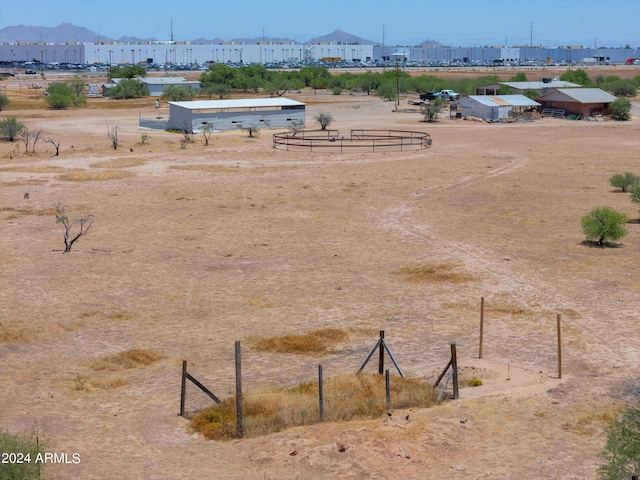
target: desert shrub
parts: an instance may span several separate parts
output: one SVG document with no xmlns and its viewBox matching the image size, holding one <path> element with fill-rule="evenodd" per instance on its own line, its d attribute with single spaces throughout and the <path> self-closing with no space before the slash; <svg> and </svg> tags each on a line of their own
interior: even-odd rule
<svg viewBox="0 0 640 480">
<path fill-rule="evenodd" d="M 483 385 L 482 379 L 476 378 L 475 377 L 468 380 L 467 385 L 471 387 L 475 387 Z"/>
<path fill-rule="evenodd" d="M 319 123 L 322 130 L 326 130 L 333 120 L 333 118 L 331 114 L 327 112 L 320 112 L 317 116 L 316 114 L 315 120 Z"/>
<path fill-rule="evenodd" d="M 588 240 L 595 240 L 598 246 L 602 246 L 606 240 L 617 240 L 627 235 L 627 230 L 623 227 L 627 220 L 626 216 L 606 206 L 598 207 L 582 218 L 582 225 L 583 231 Z"/>
<path fill-rule="evenodd" d="M 424 117 L 425 121 L 430 122 L 435 122 L 442 110 L 447 101 L 442 98 L 436 98 L 431 100 L 428 105 L 422 107 L 421 112 Z"/>
<path fill-rule="evenodd" d="M 610 183 L 613 187 L 620 188 L 622 192 L 626 192 L 634 185 L 639 183 L 640 179 L 638 176 L 629 172 L 625 172 L 624 174 L 616 174 L 610 178 Z"/>
<path fill-rule="evenodd" d="M 78 96 L 76 90 L 71 86 L 65 83 L 51 83 L 46 91 L 47 95 L 45 98 L 46 103 L 53 109 L 65 109 L 70 107 L 71 105 L 78 106 L 86 103 L 86 98 Z"/>
<path fill-rule="evenodd" d="M 612 111 L 612 117 L 616 120 L 627 121 L 631 119 L 631 103 L 629 99 L 623 98 L 618 98 L 609 105 Z"/>
<path fill-rule="evenodd" d="M 43 454 L 45 445 L 39 443 L 37 433 L 33 430 L 22 434 L 14 435 L 6 431 L 0 430 L 0 453 L 11 455 L 20 455 L 24 463 L 19 463 L 11 458 L 7 458 L 7 462 L 0 462 L 0 477 L 4 480 L 19 480 L 40 479 L 40 467 L 41 463 L 36 462 L 38 454 Z"/>
<path fill-rule="evenodd" d="M 638 405 L 625 407 L 619 419 L 614 420 L 607 430 L 607 441 L 604 449 L 600 456 L 607 462 L 599 466 L 598 473 L 600 480 L 608 480 L 629 479 L 640 473 L 640 409 Z"/>
<path fill-rule="evenodd" d="M 339 87 L 337 86 L 332 89 L 333 95 L 341 95 L 342 91 L 343 90 Z"/>
</svg>

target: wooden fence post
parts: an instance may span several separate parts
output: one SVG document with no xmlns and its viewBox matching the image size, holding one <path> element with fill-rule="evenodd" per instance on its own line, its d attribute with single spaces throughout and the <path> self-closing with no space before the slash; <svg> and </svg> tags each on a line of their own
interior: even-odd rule
<svg viewBox="0 0 640 480">
<path fill-rule="evenodd" d="M 390 375 L 389 370 L 388 368 L 385 372 L 385 377 L 386 375 L 385 381 L 386 393 L 386 397 L 387 413 L 391 412 L 390 391 Z"/>
<path fill-rule="evenodd" d="M 483 338 L 484 316 L 484 297 L 481 297 L 480 318 L 480 325 L 479 346 L 479 359 L 483 359 Z"/>
<path fill-rule="evenodd" d="M 384 374 L 384 344 L 381 340 L 379 347 L 379 374 L 382 375 Z M 380 330 L 380 339 L 384 339 L 384 330 Z"/>
<path fill-rule="evenodd" d="M 562 353 L 561 330 L 561 314 L 557 314 L 557 338 L 558 360 L 558 378 L 562 380 Z"/>
<path fill-rule="evenodd" d="M 323 387 L 323 379 L 322 366 L 321 363 L 318 367 L 318 378 L 319 400 L 319 417 L 321 422 L 325 421 L 324 420 L 324 410 Z"/>
<path fill-rule="evenodd" d="M 179 415 L 184 416 L 185 405 L 186 399 L 186 379 L 187 365 L 187 361 L 183 359 L 182 368 L 181 391 L 180 411 Z"/>
<path fill-rule="evenodd" d="M 458 378 L 457 359 L 456 344 L 451 344 L 451 365 L 452 369 L 453 391 L 453 399 L 459 399 L 458 390 Z"/>
<path fill-rule="evenodd" d="M 235 341 L 235 356 L 236 378 L 236 420 L 237 438 L 243 438 L 242 403 L 242 391 L 241 368 L 241 354 L 240 341 Z"/>
</svg>

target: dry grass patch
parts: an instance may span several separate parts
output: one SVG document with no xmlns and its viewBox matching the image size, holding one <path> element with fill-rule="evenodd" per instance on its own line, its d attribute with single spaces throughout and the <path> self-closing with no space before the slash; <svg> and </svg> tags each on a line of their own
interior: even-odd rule
<svg viewBox="0 0 640 480">
<path fill-rule="evenodd" d="M 474 276 L 467 273 L 458 271 L 459 267 L 450 263 L 433 264 L 417 265 L 403 267 L 392 272 L 394 274 L 402 277 L 405 281 L 415 283 L 442 282 L 453 283 L 462 283 L 469 282 L 474 280 Z"/>
<path fill-rule="evenodd" d="M 131 172 L 115 170 L 105 170 L 103 171 L 82 171 L 66 173 L 57 176 L 57 180 L 66 181 L 80 182 L 87 181 L 97 181 L 120 180 L 135 175 Z"/>
<path fill-rule="evenodd" d="M 297 426 L 319 423 L 318 382 L 304 382 L 292 388 L 268 391 L 250 392 L 243 396 L 243 432 L 245 437 L 255 437 Z M 332 422 L 379 418 L 387 413 L 385 382 L 385 376 L 361 373 L 357 375 L 345 375 L 323 380 L 324 406 L 324 420 Z M 222 440 L 235 438 L 236 419 L 235 398 L 232 397 L 195 415 L 191 423 L 192 429 L 210 439 Z M 390 377 L 390 391 L 391 405 L 393 409 L 416 408 L 425 408 L 433 405 L 437 396 L 436 391 L 423 379 Z"/>
<path fill-rule="evenodd" d="M 20 166 L 4 167 L 0 168 L 0 172 L 32 173 L 36 174 L 41 173 L 60 173 L 68 171 L 69 169 L 63 167 L 55 166 L 43 165 L 41 166 Z"/>
<path fill-rule="evenodd" d="M 44 326 L 33 324 L 25 321 L 13 320 L 7 321 L 0 321 L 0 344 L 5 343 L 31 342 L 57 334 L 74 331 L 82 327 L 84 323 L 79 321 L 75 322 L 61 323 L 52 324 Z"/>
<path fill-rule="evenodd" d="M 240 167 L 219 165 L 173 165 L 169 167 L 170 169 L 183 170 L 204 172 L 213 173 L 236 173 L 240 172 Z"/>
<path fill-rule="evenodd" d="M 339 343 L 345 342 L 348 338 L 348 334 L 344 329 L 326 328 L 299 335 L 288 335 L 276 337 L 270 337 L 254 340 L 254 348 L 259 351 L 281 353 L 292 353 L 299 354 L 314 353 L 314 354 L 326 352 Z"/>
<path fill-rule="evenodd" d="M 10 322 L 0 321 L 0 343 L 7 343 L 28 341 L 33 339 L 35 332 L 27 327 L 24 323 L 16 322 Z"/>
<path fill-rule="evenodd" d="M 34 209 L 30 207 L 20 207 L 16 208 L 10 207 L 5 207 L 0 209 L 1 212 L 6 212 L 10 213 L 4 218 L 7 220 L 12 220 L 26 216 L 34 215 L 39 216 L 46 216 L 55 214 L 53 208 L 45 209 Z"/>
<path fill-rule="evenodd" d="M 76 375 L 73 379 L 73 385 L 72 389 L 76 391 L 91 391 L 95 389 L 108 390 L 114 389 L 126 385 L 127 381 L 120 377 L 109 376 L 107 377 L 89 377 L 81 375 Z"/>
<path fill-rule="evenodd" d="M 141 159 L 121 158 L 107 161 L 97 162 L 90 165 L 91 168 L 98 168 L 113 169 L 133 167 L 144 165 L 148 162 Z"/>
<path fill-rule="evenodd" d="M 13 187 L 30 186 L 43 185 L 49 181 L 45 179 L 26 179 L 24 180 L 20 180 L 5 182 L 2 183 L 3 187 Z"/>
<path fill-rule="evenodd" d="M 130 349 L 116 354 L 107 356 L 94 360 L 91 365 L 91 369 L 98 371 L 118 371 L 126 369 L 130 369 L 149 365 L 161 359 L 165 358 L 165 356 L 152 350 L 138 349 Z"/>
<path fill-rule="evenodd" d="M 620 407 L 612 404 L 604 405 L 597 399 L 590 402 L 587 400 L 571 405 L 569 414 L 565 416 L 566 420 L 562 425 L 563 429 L 585 436 L 594 436 L 599 435 L 604 428 L 617 418 L 620 412 Z"/>
</svg>

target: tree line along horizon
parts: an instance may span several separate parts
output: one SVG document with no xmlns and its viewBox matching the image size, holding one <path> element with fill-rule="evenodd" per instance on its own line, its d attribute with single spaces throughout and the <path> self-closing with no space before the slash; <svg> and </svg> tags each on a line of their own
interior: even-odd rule
<svg viewBox="0 0 640 480">
<path fill-rule="evenodd" d="M 308 88 L 316 90 L 330 90 L 336 96 L 345 91 L 372 94 L 386 100 L 396 100 L 400 94 L 420 93 L 452 89 L 464 95 L 473 95 L 477 87 L 503 81 L 496 75 L 487 75 L 474 78 L 446 79 L 433 75 L 412 76 L 401 70 L 369 71 L 360 73 L 346 72 L 334 75 L 325 67 L 311 66 L 285 71 L 271 70 L 260 64 L 249 65 L 238 68 L 216 62 L 199 76 L 201 87 L 197 89 L 191 86 L 167 86 L 163 89 L 162 98 L 168 101 L 188 101 L 195 98 L 222 99 L 234 93 L 266 94 L 272 97 L 281 96 L 288 92 Z M 623 99 L 637 96 L 640 85 L 640 75 L 627 79 L 616 76 L 595 75 L 592 79 L 584 69 L 569 69 L 560 76 L 561 80 L 577 84 L 583 87 L 597 87 Z M 150 96 L 149 88 L 139 79 L 146 77 L 148 71 L 139 65 L 115 66 L 108 71 L 108 80 L 119 79 L 118 83 L 106 89 L 105 96 L 115 99 L 129 99 Z M 51 83 L 46 91 L 45 101 L 51 109 L 64 109 L 85 104 L 87 99 L 82 95 L 86 87 L 84 76 L 76 76 L 64 82 Z M 525 82 L 527 78 L 525 72 L 519 72 L 507 81 L 512 82 Z M 501 85 L 497 94 L 507 95 L 514 92 L 506 85 Z M 522 94 L 534 100 L 539 96 L 539 91 L 527 90 Z M 11 102 L 4 94 L 0 94 L 0 110 Z"/>
</svg>

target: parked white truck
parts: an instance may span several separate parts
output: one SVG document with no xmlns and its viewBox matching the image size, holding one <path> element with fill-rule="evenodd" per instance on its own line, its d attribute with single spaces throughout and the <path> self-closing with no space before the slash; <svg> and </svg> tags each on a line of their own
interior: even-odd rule
<svg viewBox="0 0 640 480">
<path fill-rule="evenodd" d="M 457 100 L 460 96 L 460 94 L 452 90 L 445 89 L 440 91 L 439 94 L 440 97 L 451 101 Z"/>
</svg>

